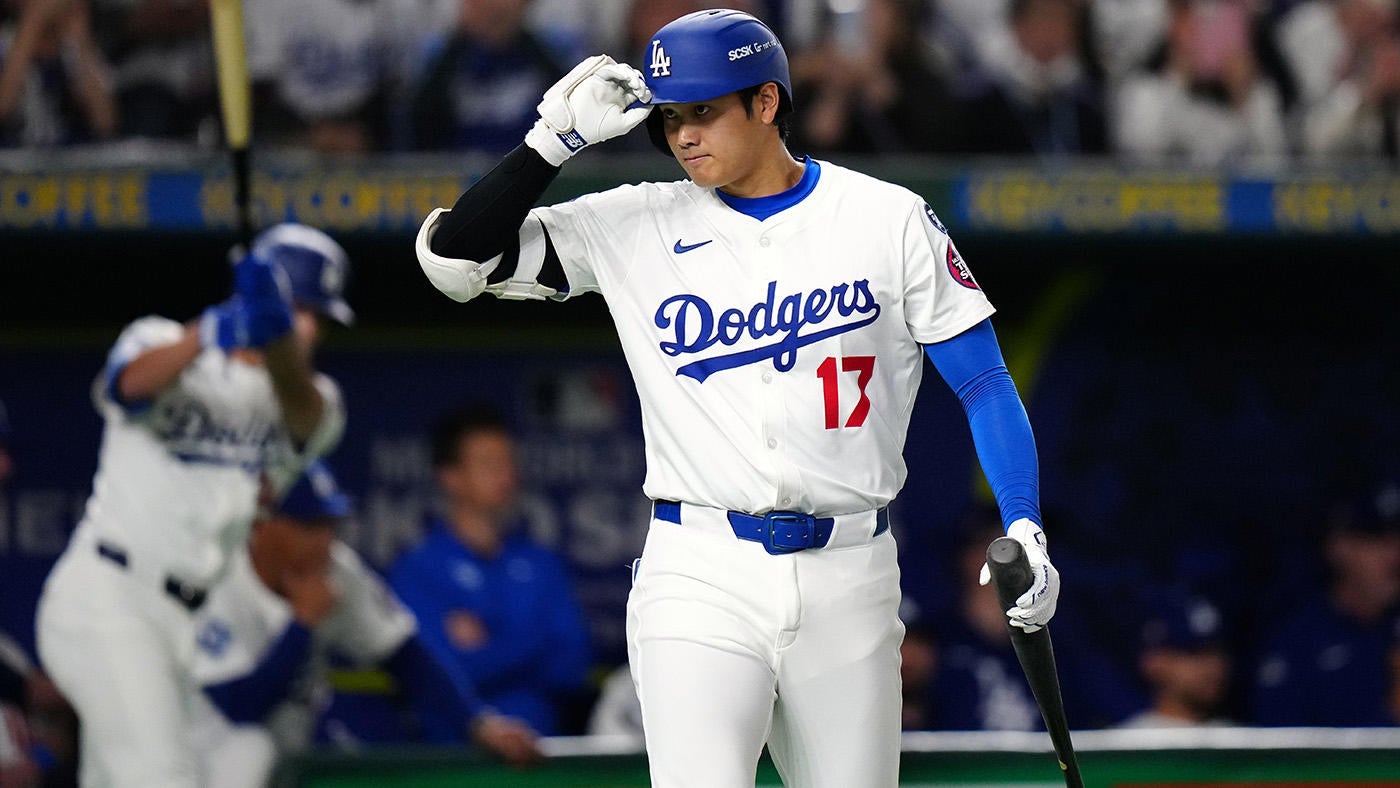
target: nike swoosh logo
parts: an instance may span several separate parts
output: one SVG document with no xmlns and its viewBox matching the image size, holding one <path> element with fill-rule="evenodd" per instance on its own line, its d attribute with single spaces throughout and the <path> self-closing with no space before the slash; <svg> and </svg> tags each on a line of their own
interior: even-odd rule
<svg viewBox="0 0 1400 788">
<path fill-rule="evenodd" d="M 685 245 L 681 240 L 677 240 L 672 250 L 677 254 L 682 254 L 704 246 L 712 242 L 713 238 L 702 242 L 690 245 Z"/>
</svg>

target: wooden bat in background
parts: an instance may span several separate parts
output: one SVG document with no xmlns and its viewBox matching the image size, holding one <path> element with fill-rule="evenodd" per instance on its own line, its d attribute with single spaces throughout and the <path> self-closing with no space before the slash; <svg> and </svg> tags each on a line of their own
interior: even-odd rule
<svg viewBox="0 0 1400 788">
<path fill-rule="evenodd" d="M 1049 630 L 1045 626 L 1032 634 L 1008 625 L 1014 649 L 1047 728 L 1067 786 L 1071 788 L 1084 788 L 1072 743 L 1064 709 Z M 1017 600 L 1031 585 L 1033 577 L 1023 545 L 1011 536 L 993 540 L 987 551 L 987 563 L 997 595 L 1003 610 L 1013 607 Z"/>
<path fill-rule="evenodd" d="M 250 204 L 250 175 L 249 144 L 251 128 L 251 92 L 246 50 L 242 0 L 210 0 L 211 21 L 224 132 L 231 150 L 234 182 L 234 197 L 239 241 L 245 250 L 250 248 L 253 226 Z"/>
</svg>

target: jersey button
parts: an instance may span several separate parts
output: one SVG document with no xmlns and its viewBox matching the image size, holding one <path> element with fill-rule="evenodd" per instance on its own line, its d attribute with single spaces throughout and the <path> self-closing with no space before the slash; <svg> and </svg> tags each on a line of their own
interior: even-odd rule
<svg viewBox="0 0 1400 788">
<path fill-rule="evenodd" d="M 769 449 L 776 449 L 778 443 L 775 438 L 769 438 L 767 441 L 767 445 Z"/>
<path fill-rule="evenodd" d="M 771 372 L 764 372 L 761 377 L 762 381 L 766 384 L 772 382 L 773 377 Z"/>
<path fill-rule="evenodd" d="M 767 236 L 760 238 L 759 244 L 763 247 L 768 247 L 771 245 L 771 241 Z"/>
</svg>

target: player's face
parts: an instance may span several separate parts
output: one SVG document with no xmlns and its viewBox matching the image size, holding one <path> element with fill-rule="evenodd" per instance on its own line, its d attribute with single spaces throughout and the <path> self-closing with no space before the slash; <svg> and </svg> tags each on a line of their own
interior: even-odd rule
<svg viewBox="0 0 1400 788">
<path fill-rule="evenodd" d="M 299 306 L 294 311 L 293 330 L 303 347 L 313 348 L 319 345 L 323 331 L 322 320 L 316 311 Z"/>
<path fill-rule="evenodd" d="M 744 179 L 758 169 L 762 157 L 768 151 L 767 138 L 773 131 L 760 112 L 747 112 L 738 94 L 734 93 L 704 102 L 660 105 L 666 138 L 673 154 L 694 184 L 707 188 L 722 188 Z"/>
<path fill-rule="evenodd" d="M 334 524 L 330 521 L 307 524 L 299 523 L 284 516 L 273 516 L 257 523 L 250 542 L 250 552 L 256 565 L 260 564 L 271 580 L 289 575 L 306 576 L 323 574 L 328 570 L 335 533 Z"/>
<path fill-rule="evenodd" d="M 440 474 L 445 491 L 454 503 L 460 503 L 498 515 L 507 511 L 513 505 L 519 478 L 512 439 L 509 435 L 492 430 L 483 430 L 466 434 L 461 440 L 457 463 L 444 468 Z"/>
</svg>

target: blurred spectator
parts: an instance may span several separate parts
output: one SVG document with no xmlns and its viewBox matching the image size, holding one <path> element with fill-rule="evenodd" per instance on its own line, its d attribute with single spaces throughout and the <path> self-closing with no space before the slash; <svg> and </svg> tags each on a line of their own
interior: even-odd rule
<svg viewBox="0 0 1400 788">
<path fill-rule="evenodd" d="M 963 127 L 946 80 L 929 59 L 919 37 L 926 10 L 924 0 L 868 0 L 862 14 L 848 19 L 835 13 L 831 34 L 818 46 L 793 55 L 791 65 L 795 106 L 793 147 L 798 151 L 858 153 L 926 153 L 951 151 Z"/>
<path fill-rule="evenodd" d="M 479 150 L 500 156 L 517 146 L 536 119 L 539 96 L 565 73 L 550 52 L 524 25 L 530 0 L 462 0 L 456 29 L 428 54 L 413 91 L 411 115 L 413 144 L 417 149 Z"/>
<path fill-rule="evenodd" d="M 989 40 L 984 55 L 988 81 L 983 89 L 968 97 L 969 149 L 975 152 L 1056 156 L 1105 153 L 1109 147 L 1101 87 L 1088 73 L 1081 36 L 1085 11 L 1079 0 L 1011 0 L 1009 27 Z"/>
<path fill-rule="evenodd" d="M 468 678 L 422 644 L 413 617 L 349 547 L 336 539 L 336 529 L 351 514 L 350 502 L 323 461 L 313 464 L 272 512 L 264 512 L 255 523 L 246 550 L 236 554 L 229 571 L 198 614 L 198 645 L 194 674 L 202 692 L 192 698 L 191 735 L 201 763 L 202 785 L 223 788 L 266 786 L 278 754 L 305 749 L 327 693 L 324 674 L 331 653 L 362 665 L 383 664 L 395 678 L 401 691 L 435 714 L 423 722 L 449 743 L 473 739 L 494 754 L 520 764 L 539 757 L 532 731 L 517 721 L 504 718 L 483 707 Z"/>
<path fill-rule="evenodd" d="M 1090 39 L 1089 43 L 1095 59 L 1100 66 L 1109 89 L 1114 88 L 1133 72 L 1143 68 L 1160 49 L 1166 36 L 1168 24 L 1168 0 L 1088 0 Z"/>
<path fill-rule="evenodd" d="M 1120 728 L 1160 728 L 1228 725 L 1229 721 L 1217 716 L 1226 697 L 1231 664 L 1223 635 L 1223 622 L 1220 610 L 1208 600 L 1199 597 L 1181 598 L 1173 595 L 1147 603 L 1153 615 L 1143 626 L 1139 670 L 1150 690 L 1151 707 L 1121 722 Z"/>
<path fill-rule="evenodd" d="M 640 69 L 645 66 L 645 61 L 649 54 L 651 35 L 668 22 L 686 14 L 705 9 L 707 5 L 701 0 L 630 0 L 623 24 L 623 36 L 616 50 L 607 52 L 617 61 L 633 64 Z"/>
<path fill-rule="evenodd" d="M 207 0 L 92 0 L 95 26 L 104 50 L 111 62 L 119 117 L 119 133 L 125 137 L 141 137 L 213 142 L 218 136 L 217 94 Z"/>
<path fill-rule="evenodd" d="M 561 716 L 585 691 L 592 659 L 587 629 L 561 557 L 534 542 L 522 528 L 514 508 L 518 483 L 513 438 L 501 416 L 491 411 L 469 407 L 445 414 L 432 433 L 432 460 L 439 488 L 446 498 L 444 515 L 430 524 L 430 532 L 421 545 L 401 556 L 389 570 L 390 585 L 416 614 L 425 638 L 456 659 L 476 685 L 485 702 L 504 714 L 522 718 L 543 735 L 563 734 Z"/>
<path fill-rule="evenodd" d="M 1311 0 L 1297 4 L 1279 20 L 1276 35 L 1279 47 L 1298 84 L 1299 100 L 1293 119 L 1299 151 L 1310 156 L 1386 156 L 1395 159 L 1400 153 L 1400 43 L 1395 0 Z"/>
<path fill-rule="evenodd" d="M 4 631 L 0 629 L 0 786 L 20 788 L 43 785 L 47 788 L 61 788 L 76 784 L 77 720 L 74 712 L 41 669 L 35 665 L 30 654 Z M 14 464 L 10 452 L 11 431 L 5 404 L 0 402 L 0 522 L 4 519 L 5 496 L 3 492 L 13 471 Z"/>
<path fill-rule="evenodd" d="M 1119 92 L 1115 114 L 1115 148 L 1133 160 L 1153 164 L 1173 163 L 1203 166 L 1274 161 L 1286 153 L 1282 96 L 1276 83 L 1262 69 L 1251 45 L 1256 15 L 1249 0 L 1171 0 L 1166 48 L 1157 71 L 1128 79 Z"/>
<path fill-rule="evenodd" d="M 924 730 L 930 728 L 936 711 L 933 683 L 937 674 L 939 662 L 939 645 L 933 628 L 916 620 L 906 624 L 906 632 L 900 648 L 901 661 L 900 670 L 903 690 L 902 725 L 903 730 Z"/>
<path fill-rule="evenodd" d="M 934 729 L 975 730 L 1042 730 L 1043 722 L 1013 649 L 1005 619 L 994 590 L 977 582 L 989 544 L 1004 533 L 997 507 L 981 503 L 966 514 L 958 528 L 957 550 L 947 570 L 956 585 L 950 609 L 926 617 L 937 622 L 937 633 L 910 625 L 916 641 L 904 656 L 914 661 L 904 679 L 918 681 L 918 663 L 932 660 L 936 665 L 928 691 L 911 702 L 923 707 L 923 719 L 905 721 Z M 1131 670 L 1105 641 L 1117 633 L 1092 618 L 1099 610 L 1118 617 L 1124 605 L 1123 592 L 1109 600 L 1096 599 L 1082 588 L 1069 590 L 1073 604 L 1062 601 L 1052 626 L 1056 647 L 1056 656 L 1066 714 L 1074 728 L 1097 728 L 1116 724 L 1147 705 L 1130 674 Z M 1047 513 L 1047 523 L 1060 526 L 1048 535 L 1052 547 L 1071 538 L 1077 526 L 1070 519 Z M 1101 571 L 1096 565 L 1084 564 L 1086 570 Z M 930 639 L 928 645 L 918 642 L 922 636 Z M 1137 648 L 1135 639 L 1126 649 Z"/>
<path fill-rule="evenodd" d="M 17 644 L 0 631 L 0 785 L 18 788 L 36 788 L 40 785 L 41 771 L 34 755 L 27 718 L 22 705 L 27 678 L 34 669 L 31 662 Z"/>
<path fill-rule="evenodd" d="M 611 54 L 617 61 L 632 63 L 633 53 L 619 51 L 625 48 L 626 26 L 625 18 L 634 4 L 633 0 L 531 0 L 526 25 L 555 57 L 558 62 L 572 64 L 599 52 Z M 659 0 L 642 0 L 641 5 L 663 5 Z"/>
<path fill-rule="evenodd" d="M 932 690 L 930 728 L 962 730 L 1008 730 L 1027 731 L 1043 729 L 1043 722 L 1013 649 L 1005 615 L 993 588 L 979 585 L 978 579 L 990 542 L 1004 534 L 998 515 L 974 515 L 965 531 L 954 569 L 958 586 L 957 607 L 939 628 L 940 656 Z"/>
<path fill-rule="evenodd" d="M 261 141 L 275 146 L 301 147 L 328 154 L 354 154 L 389 148 L 394 131 L 391 122 L 398 98 L 405 90 L 421 34 L 441 12 L 431 0 L 251 0 L 248 9 L 249 60 L 255 86 L 255 132 Z"/>
<path fill-rule="evenodd" d="M 1323 551 L 1330 576 L 1328 586 L 1281 623 L 1269 640 L 1255 677 L 1252 722 L 1262 725 L 1307 726 L 1370 726 L 1395 724 L 1389 704 L 1391 682 L 1389 656 L 1393 619 L 1400 596 L 1400 483 L 1390 481 L 1338 506 L 1330 515 Z"/>
<path fill-rule="evenodd" d="M 29 654 L 4 631 L 0 631 L 0 786 L 7 788 L 64 788 L 77 785 L 77 766 L 76 762 L 78 727 L 76 715 L 45 673 L 35 665 Z"/>
<path fill-rule="evenodd" d="M 935 0 L 937 21 L 933 28 L 937 46 L 961 74 L 980 72 L 990 59 L 989 51 L 995 47 L 995 40 L 1004 33 L 1009 19 L 1012 0 Z"/>
<path fill-rule="evenodd" d="M 107 138 L 117 131 L 117 112 L 109 66 L 91 34 L 88 0 L 4 0 L 7 9 L 17 16 L 0 29 L 0 147 L 54 147 Z"/>
</svg>

